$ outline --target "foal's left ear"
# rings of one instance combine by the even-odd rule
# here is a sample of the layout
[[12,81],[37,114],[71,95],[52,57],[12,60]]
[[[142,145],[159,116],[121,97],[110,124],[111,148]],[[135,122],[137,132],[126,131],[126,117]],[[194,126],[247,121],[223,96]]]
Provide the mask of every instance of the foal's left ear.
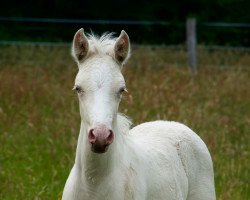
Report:
[[72,56],[75,58],[76,62],[80,62],[84,60],[88,54],[89,46],[88,40],[84,33],[84,29],[82,28],[75,33],[72,46]]
[[114,50],[115,54],[115,58],[120,64],[124,64],[128,59],[130,55],[130,42],[129,37],[125,31],[123,30],[122,30],[119,37],[117,39],[115,43]]

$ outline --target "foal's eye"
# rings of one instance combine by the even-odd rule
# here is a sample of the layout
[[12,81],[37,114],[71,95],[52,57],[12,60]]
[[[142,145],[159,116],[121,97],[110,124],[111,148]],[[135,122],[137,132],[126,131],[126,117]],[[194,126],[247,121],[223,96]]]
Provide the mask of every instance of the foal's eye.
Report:
[[72,90],[75,90],[78,94],[83,93],[83,91],[81,87],[76,85],[75,85]]
[[118,94],[121,95],[125,92],[128,92],[126,88],[127,87],[122,87],[121,89],[120,87]]

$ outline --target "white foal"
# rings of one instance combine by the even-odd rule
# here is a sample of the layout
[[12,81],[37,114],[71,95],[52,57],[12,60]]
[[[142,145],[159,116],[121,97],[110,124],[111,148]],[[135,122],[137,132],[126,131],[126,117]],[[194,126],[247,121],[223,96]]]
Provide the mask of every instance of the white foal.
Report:
[[62,200],[215,200],[214,178],[212,161],[208,149],[201,139],[191,129],[177,122],[159,121],[145,123],[130,129],[131,122],[117,111],[121,99],[122,93],[126,91],[125,81],[121,73],[121,68],[128,58],[130,53],[130,44],[128,35],[123,30],[118,38],[113,38],[109,35],[104,35],[99,39],[93,36],[85,36],[83,28],[75,33],[73,41],[72,54],[78,65],[79,71],[76,77],[74,89],[78,93],[80,108],[81,124],[76,153],[75,163],[67,180],[63,193]]

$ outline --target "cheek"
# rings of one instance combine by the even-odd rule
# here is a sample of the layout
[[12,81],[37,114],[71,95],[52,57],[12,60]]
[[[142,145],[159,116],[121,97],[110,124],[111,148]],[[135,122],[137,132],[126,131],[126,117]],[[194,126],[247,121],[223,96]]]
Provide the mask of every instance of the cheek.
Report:
[[121,98],[120,98],[116,101],[116,104],[117,110],[119,106],[121,101]]
[[116,99],[113,100],[112,108],[112,112],[114,116],[115,117],[119,109],[119,104],[120,106],[121,99],[116,98]]
[[81,117],[85,119],[85,120],[89,122],[91,117],[91,115],[90,117],[91,112],[90,110],[93,105],[93,103],[91,106],[91,101],[88,101],[88,99],[81,97],[79,97],[79,101],[80,113]]

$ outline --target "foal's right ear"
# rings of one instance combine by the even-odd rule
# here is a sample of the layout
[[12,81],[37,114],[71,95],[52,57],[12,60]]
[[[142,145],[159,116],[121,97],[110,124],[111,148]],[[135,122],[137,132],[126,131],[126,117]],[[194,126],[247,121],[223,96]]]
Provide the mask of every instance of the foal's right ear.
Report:
[[88,40],[84,33],[84,29],[82,28],[75,33],[72,46],[72,55],[76,61],[76,62],[80,62],[84,60],[88,54],[89,46]]

